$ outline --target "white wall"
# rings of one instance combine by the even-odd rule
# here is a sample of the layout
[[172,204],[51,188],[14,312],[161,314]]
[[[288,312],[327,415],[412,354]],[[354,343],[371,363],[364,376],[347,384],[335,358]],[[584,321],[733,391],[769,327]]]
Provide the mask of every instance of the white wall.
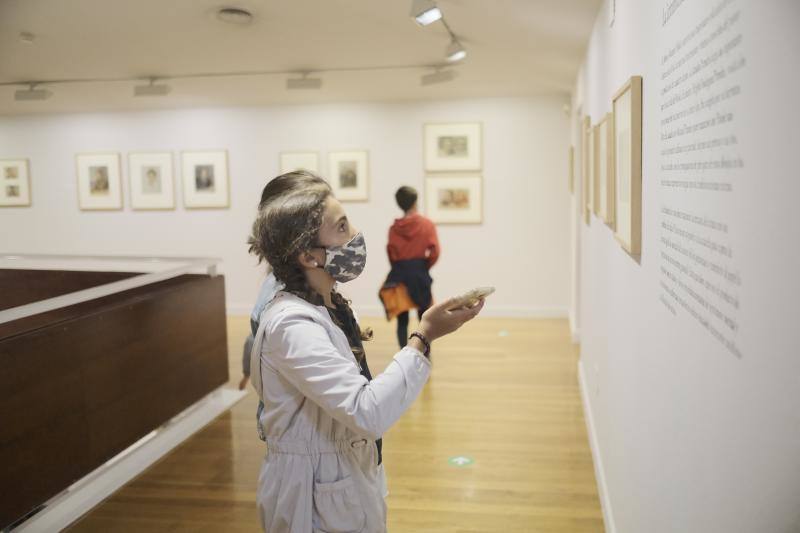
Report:
[[[643,532],[800,532],[800,334],[796,322],[800,270],[797,161],[800,78],[798,68],[800,4],[795,1],[697,0],[693,2],[616,0],[615,23],[608,27],[608,0],[599,14],[573,98],[573,110],[582,107],[595,124],[611,107],[611,97],[630,75],[643,75],[643,250],[640,264],[627,255],[615,241],[611,230],[593,215],[589,226],[580,223],[580,279],[581,375],[608,531]],[[676,105],[665,106],[669,83],[705,59],[711,60],[683,88],[717,71],[715,84],[698,88]],[[664,244],[675,241],[692,253],[718,261],[741,277],[741,284],[725,282]],[[671,74],[666,70],[700,41],[690,38],[672,58],[668,52],[708,16],[710,22],[697,33],[702,41],[718,30],[720,37]],[[739,299],[738,309],[722,300],[665,260],[664,255],[675,257]],[[670,221],[732,248],[732,256],[724,257],[676,235],[662,225]],[[675,111],[702,101],[730,87],[739,87],[740,93],[672,123],[662,123]],[[734,135],[737,144],[674,155],[665,151],[674,146]],[[727,233],[672,219],[663,209],[679,210],[728,224]],[[661,135],[718,114],[728,114],[733,120],[677,138]],[[742,168],[669,170],[674,162],[717,161],[743,161]],[[729,183],[733,188],[726,193],[668,185],[672,182]],[[687,287],[738,325],[732,329],[691,296]],[[715,48],[729,42],[733,46],[716,60],[710,58]],[[686,284],[684,289],[669,281],[665,270]],[[670,287],[687,304],[686,308],[663,287]],[[713,327],[728,343],[728,347],[708,330]],[[686,309],[694,309],[704,324]]]
[[[267,180],[277,174],[279,151],[319,150],[324,172],[328,151],[347,149],[369,150],[371,181],[370,202],[345,204],[352,221],[365,232],[370,255],[364,275],[344,288],[363,314],[382,314],[376,294],[388,270],[385,248],[389,224],[400,214],[392,197],[397,187],[408,183],[424,193],[422,131],[424,122],[482,122],[484,139],[484,224],[468,226],[442,226],[438,229],[444,253],[433,271],[435,296],[442,298],[482,284],[498,287],[486,314],[524,316],[565,316],[568,303],[568,193],[566,188],[568,119],[561,110],[566,98],[548,97],[532,99],[497,99],[409,104],[367,104],[221,109],[0,118],[0,158],[29,158],[31,167],[33,207],[0,210],[1,252],[40,253],[213,256],[223,258],[229,312],[248,313],[263,275],[244,245],[261,191]],[[176,211],[163,212],[131,211],[127,194],[127,153],[137,151],[173,151],[178,176],[180,150],[228,149],[231,180],[231,208],[227,210],[185,211],[178,189]],[[109,151],[123,153],[125,210],[117,212],[82,212],[78,209],[74,154]]]

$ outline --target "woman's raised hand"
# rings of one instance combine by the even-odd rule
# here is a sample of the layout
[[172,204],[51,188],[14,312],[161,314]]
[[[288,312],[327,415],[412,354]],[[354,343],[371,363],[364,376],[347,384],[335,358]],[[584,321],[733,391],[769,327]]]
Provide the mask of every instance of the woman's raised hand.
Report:
[[420,333],[426,337],[429,342],[453,332],[460,328],[463,324],[474,318],[482,309],[485,301],[481,299],[473,307],[461,307],[452,309],[458,302],[458,298],[451,298],[451,299],[433,306],[426,311],[422,316],[419,329]]

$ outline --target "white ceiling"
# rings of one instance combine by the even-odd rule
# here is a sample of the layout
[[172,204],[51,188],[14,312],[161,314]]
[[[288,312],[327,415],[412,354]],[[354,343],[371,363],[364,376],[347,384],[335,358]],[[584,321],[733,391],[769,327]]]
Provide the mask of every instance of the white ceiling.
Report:
[[[458,77],[450,83],[421,87],[420,76],[433,70],[420,67],[440,63],[450,38],[440,22],[422,29],[408,16],[411,0],[234,0],[229,2],[211,0],[0,0],[0,83],[45,80],[163,76],[242,71],[286,71],[404,66],[413,68],[321,73],[324,83],[322,90],[286,90],[286,74],[168,80],[173,90],[167,97],[133,98],[133,81],[56,84],[48,87],[55,94],[46,101],[14,102],[14,86],[0,86],[0,114],[178,108],[183,107],[355,101],[392,101],[568,93],[572,88],[601,0],[442,0],[438,2],[449,24],[468,50],[468,58],[457,67]],[[243,7],[256,15],[253,23],[244,27],[231,26],[215,19],[219,7]],[[24,31],[36,35],[33,44],[23,43],[18,36]]]

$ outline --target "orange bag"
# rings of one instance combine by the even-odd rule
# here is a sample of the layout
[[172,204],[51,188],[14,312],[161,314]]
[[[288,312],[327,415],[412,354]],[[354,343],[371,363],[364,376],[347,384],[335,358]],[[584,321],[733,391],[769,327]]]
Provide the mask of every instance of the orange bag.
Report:
[[391,320],[401,313],[408,311],[417,307],[415,303],[411,300],[405,285],[401,283],[384,285],[379,292],[379,297],[383,304],[386,314],[387,320]]

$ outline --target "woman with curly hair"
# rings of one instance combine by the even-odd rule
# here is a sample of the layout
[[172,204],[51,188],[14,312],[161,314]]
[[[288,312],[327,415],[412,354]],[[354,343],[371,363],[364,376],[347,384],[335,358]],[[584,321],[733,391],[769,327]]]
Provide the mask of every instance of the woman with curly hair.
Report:
[[422,317],[418,330],[411,334],[408,345],[397,353],[384,371],[373,377],[367,364],[363,342],[369,335],[362,331],[347,300],[339,292],[336,285],[356,279],[366,265],[366,247],[363,235],[354,228],[326,182],[308,171],[286,173],[270,181],[264,189],[249,244],[251,252],[267,262],[281,288],[260,313],[251,358],[251,379],[264,405],[259,421],[268,447],[259,478],[257,501],[263,528],[270,533],[305,532],[386,531],[386,483],[382,461],[382,435],[399,419],[419,394],[430,375],[429,344],[475,317],[482,307],[482,301],[471,308],[450,309],[457,303],[452,300],[431,307]]

